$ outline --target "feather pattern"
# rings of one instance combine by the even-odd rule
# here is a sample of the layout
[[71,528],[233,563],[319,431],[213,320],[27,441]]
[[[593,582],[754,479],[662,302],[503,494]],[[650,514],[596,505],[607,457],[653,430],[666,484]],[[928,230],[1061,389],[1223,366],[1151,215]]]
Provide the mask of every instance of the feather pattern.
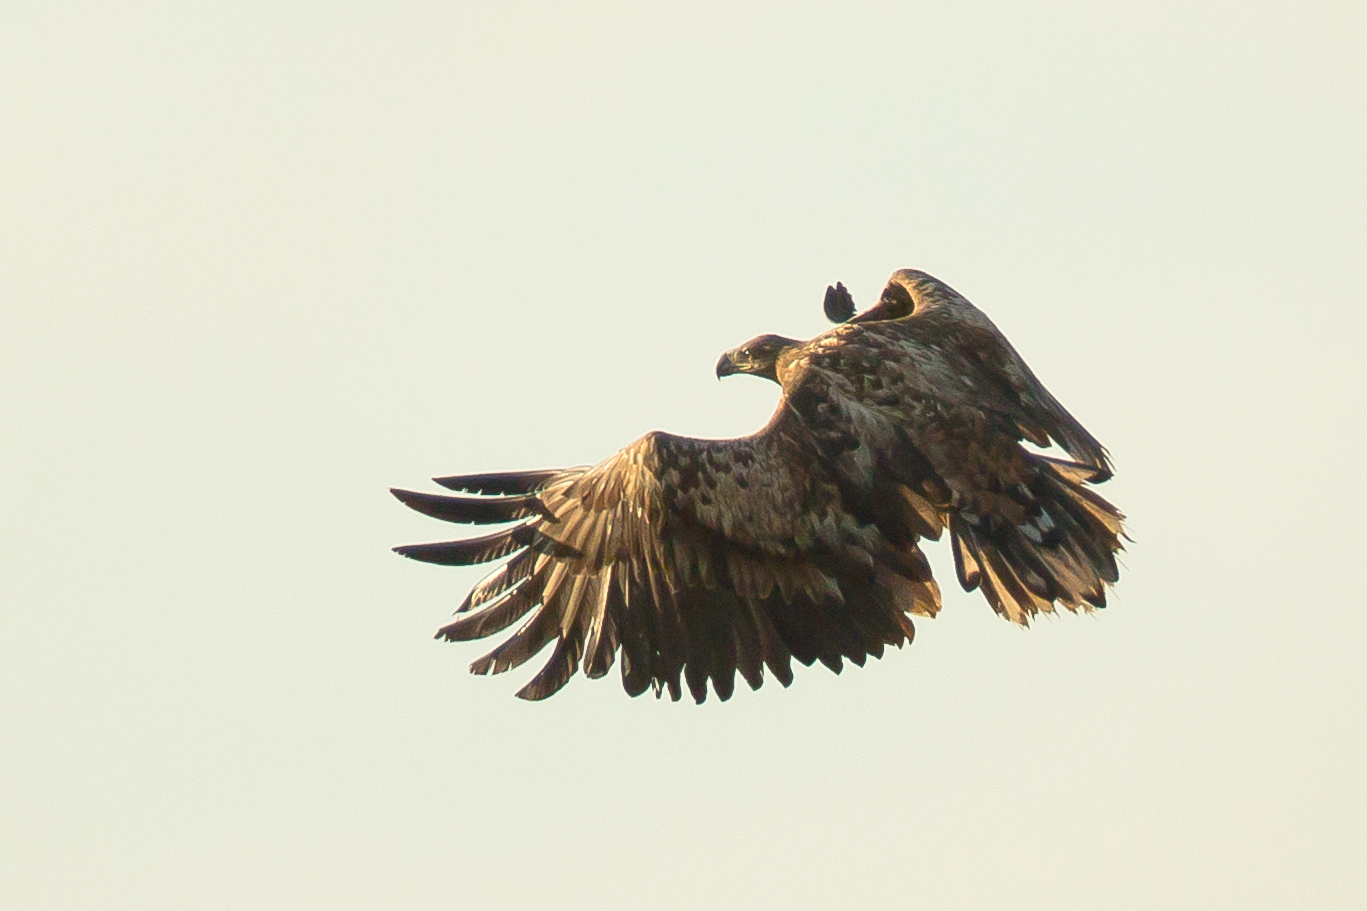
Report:
[[[476,584],[438,636],[450,640],[483,639],[522,621],[516,632],[471,666],[475,673],[502,673],[551,648],[539,671],[517,695],[542,700],[562,688],[578,670],[600,678],[617,662],[627,693],[730,699],[737,677],[757,690],[768,672],[785,687],[793,681],[791,659],[839,671],[913,639],[912,615],[936,616],[942,600],[919,541],[938,539],[947,528],[958,581],[967,592],[978,588],[995,611],[1020,625],[1060,604],[1075,612],[1105,606],[1105,589],[1119,579],[1116,559],[1124,532],[1122,514],[1090,488],[1112,473],[1108,452],[1053,398],[987,317],[953,289],[922,272],[897,271],[876,305],[859,315],[842,284],[829,289],[826,312],[840,323],[808,343],[764,335],[722,357],[717,374],[751,373],[780,383],[784,399],[767,426],[749,437],[702,441],[654,431],[594,467],[457,475],[435,479],[460,497],[394,489],[397,499],[429,517],[468,524],[513,523],[509,528],[464,540],[400,546],[398,553],[425,562],[464,566],[509,558]],[[1072,459],[1043,456],[1020,445],[1057,443]]]

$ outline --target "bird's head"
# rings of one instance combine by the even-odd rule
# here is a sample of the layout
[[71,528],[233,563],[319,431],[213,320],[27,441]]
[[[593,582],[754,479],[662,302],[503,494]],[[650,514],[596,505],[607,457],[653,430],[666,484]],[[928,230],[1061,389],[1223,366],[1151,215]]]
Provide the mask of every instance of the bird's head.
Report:
[[716,366],[716,373],[719,378],[735,374],[749,374],[763,377],[778,383],[778,363],[780,355],[786,350],[802,344],[795,340],[772,334],[768,334],[753,339],[738,347],[723,354]]

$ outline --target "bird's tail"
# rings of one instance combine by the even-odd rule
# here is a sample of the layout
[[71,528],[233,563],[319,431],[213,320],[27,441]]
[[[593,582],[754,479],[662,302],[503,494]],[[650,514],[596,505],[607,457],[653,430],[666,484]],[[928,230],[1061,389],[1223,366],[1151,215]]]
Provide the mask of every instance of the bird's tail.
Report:
[[1115,554],[1122,549],[1123,515],[1111,504],[1086,486],[1102,477],[1093,467],[1030,453],[1030,480],[1001,495],[995,508],[961,509],[951,514],[949,522],[958,579],[968,592],[980,586],[997,613],[1024,626],[1039,612],[1053,612],[1056,601],[1074,611],[1105,607],[1105,588],[1119,579]]

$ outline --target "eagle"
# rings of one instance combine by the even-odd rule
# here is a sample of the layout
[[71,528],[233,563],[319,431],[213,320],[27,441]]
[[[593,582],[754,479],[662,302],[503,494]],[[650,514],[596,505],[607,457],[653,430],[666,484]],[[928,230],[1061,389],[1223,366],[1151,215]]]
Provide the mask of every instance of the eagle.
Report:
[[966,591],[980,590],[996,613],[1021,626],[1061,605],[1076,613],[1106,606],[1106,589],[1117,581],[1124,515],[1090,488],[1113,474],[1108,452],[1048,391],[989,318],[950,286],[920,270],[894,272],[876,305],[859,314],[843,284],[828,289],[824,309],[836,326],[807,342],[764,334],[720,356],[716,376],[750,374],[778,383],[783,397],[766,427],[736,439],[693,439],[654,430],[596,466],[442,476],[434,482],[463,496],[392,489],[402,503],[430,517],[457,523],[505,525],[491,534],[393,548],[404,557],[435,564],[470,565],[504,561],[474,586],[437,638],[459,642],[492,636],[521,621],[518,629],[470,667],[476,675],[510,671],[552,646],[545,664],[516,695],[536,701],[558,692],[580,668],[588,678],[603,677],[617,663],[626,693],[706,700],[710,686],[721,701],[733,695],[736,675],[757,690],[768,672],[786,688],[793,680],[792,660],[840,672],[846,660],[858,665],[914,638],[912,616],[935,617],[942,597],[919,543],[948,534],[958,581]]

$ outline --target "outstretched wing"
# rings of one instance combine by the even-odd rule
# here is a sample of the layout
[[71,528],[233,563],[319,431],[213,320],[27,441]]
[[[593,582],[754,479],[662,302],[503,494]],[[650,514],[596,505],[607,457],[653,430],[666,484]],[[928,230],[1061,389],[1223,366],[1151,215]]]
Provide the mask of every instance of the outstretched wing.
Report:
[[818,660],[838,673],[845,658],[859,664],[914,635],[908,612],[934,614],[940,597],[914,538],[891,539],[846,509],[839,489],[817,462],[808,433],[782,406],[767,428],[753,436],[732,440],[697,440],[653,432],[592,469],[440,478],[446,487],[498,497],[453,497],[394,490],[401,501],[430,516],[458,522],[517,522],[510,528],[472,539],[395,548],[400,554],[428,562],[465,565],[509,558],[470,592],[454,621],[437,634],[449,640],[482,639],[523,620],[517,631],[472,666],[474,673],[498,673],[520,665],[554,642],[547,663],[517,695],[538,700],[557,692],[580,667],[589,678],[606,675],[620,650],[623,685],[634,696],[652,687],[680,699],[684,682],[698,703],[706,698],[708,683],[722,700],[731,695],[737,670],[753,689],[761,686],[765,666],[786,687],[791,681],[790,657],[808,665]]

